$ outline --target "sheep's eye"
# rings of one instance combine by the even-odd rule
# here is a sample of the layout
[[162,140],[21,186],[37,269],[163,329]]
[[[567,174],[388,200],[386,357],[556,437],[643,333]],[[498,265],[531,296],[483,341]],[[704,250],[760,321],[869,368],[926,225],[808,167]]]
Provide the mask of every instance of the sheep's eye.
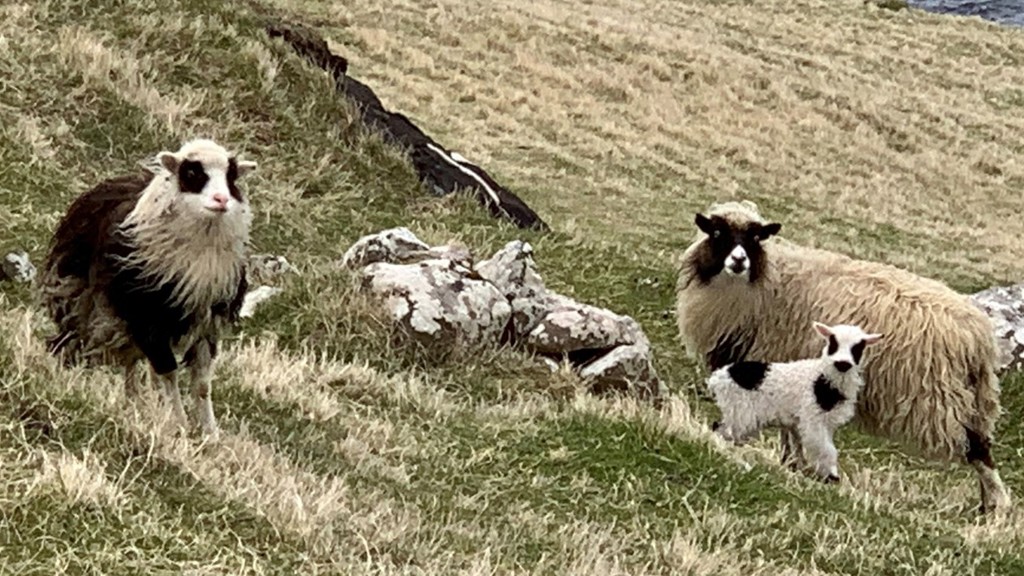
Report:
[[719,238],[721,235],[721,231],[719,230],[715,230],[713,233],[713,238]]

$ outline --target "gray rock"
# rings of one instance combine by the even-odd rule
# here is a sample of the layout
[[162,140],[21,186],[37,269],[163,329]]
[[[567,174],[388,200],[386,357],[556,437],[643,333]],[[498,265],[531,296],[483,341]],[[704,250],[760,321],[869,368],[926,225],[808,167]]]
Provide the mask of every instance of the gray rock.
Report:
[[30,283],[35,279],[37,272],[35,267],[30,260],[28,254],[22,250],[18,250],[6,254],[2,263],[0,279],[8,279],[18,283]]
[[285,257],[268,254],[257,253],[249,256],[248,261],[247,275],[250,285],[258,285],[270,283],[276,278],[285,274],[298,274],[299,272]]
[[1024,365],[1024,283],[1016,285],[995,287],[980,291],[971,296],[972,301],[988,315],[993,322],[995,334],[999,344],[1000,351],[999,374],[1021,370]]
[[517,339],[521,339],[531,332],[548,312],[556,307],[565,298],[549,291],[535,269],[532,246],[526,242],[516,240],[508,243],[490,258],[477,264],[475,269],[480,276],[492,283],[500,289],[512,305],[514,328]]
[[247,291],[244,297],[239,316],[242,318],[248,318],[254,315],[256,306],[266,300],[282,291],[282,288],[262,285]]
[[657,401],[667,393],[653,366],[649,342],[635,319],[580,302],[548,290],[536,269],[531,244],[517,239],[508,243],[490,258],[473,265],[471,253],[462,246],[430,247],[405,228],[398,228],[363,237],[346,252],[342,265],[363,268],[365,288],[382,297],[392,318],[418,339],[425,342],[458,342],[470,345],[499,345],[511,342],[534,354],[549,367],[557,367],[556,360],[570,358],[578,374],[595,389],[630,388]]
[[495,344],[499,342],[511,317],[511,307],[507,300],[493,284],[481,279],[469,269],[452,260],[434,259],[414,264],[395,264],[387,262],[376,262],[364,268],[364,286],[383,297],[393,320],[405,328],[406,333],[422,343],[437,345],[456,344],[472,348],[484,344]]
[[428,245],[420,240],[406,227],[397,227],[361,237],[346,251],[341,260],[341,266],[348,268],[359,268],[377,262],[399,262],[414,254],[424,253],[430,249]]

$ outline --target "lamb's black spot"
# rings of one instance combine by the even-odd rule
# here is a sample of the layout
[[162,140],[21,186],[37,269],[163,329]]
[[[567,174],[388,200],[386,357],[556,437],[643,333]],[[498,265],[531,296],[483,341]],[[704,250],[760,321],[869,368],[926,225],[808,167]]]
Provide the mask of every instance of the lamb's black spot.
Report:
[[755,361],[746,361],[733,364],[728,368],[728,373],[733,380],[737,385],[746,390],[757,390],[761,385],[766,375],[770,368],[767,363]]
[[451,287],[454,292],[458,293],[464,290],[465,286],[464,282],[460,279],[458,279],[454,282],[453,282]]
[[859,364],[861,360],[865,346],[866,345],[865,341],[861,340],[856,344],[851,347],[851,353],[855,364]]
[[823,375],[819,375],[815,381],[813,386],[816,402],[823,411],[827,412],[831,410],[840,403],[847,399],[840,391],[833,387],[830,381]]
[[179,185],[182,192],[194,193],[198,193],[202,191],[209,179],[201,163],[193,160],[183,160],[179,166],[178,171],[178,175]]
[[829,340],[828,349],[827,353],[830,355],[834,354],[838,349],[838,343],[834,335],[829,335]]
[[979,461],[989,468],[995,469],[994,461],[991,455],[991,443],[990,439],[983,437],[972,429],[965,427],[968,445],[966,453],[966,458],[968,463]]

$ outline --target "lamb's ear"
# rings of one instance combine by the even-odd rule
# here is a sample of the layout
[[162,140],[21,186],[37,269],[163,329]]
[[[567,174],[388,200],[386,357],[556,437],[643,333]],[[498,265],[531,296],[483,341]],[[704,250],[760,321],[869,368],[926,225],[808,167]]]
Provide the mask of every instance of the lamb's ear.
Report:
[[164,168],[173,174],[177,173],[180,164],[180,160],[175,153],[165,151],[158,153],[157,158]]
[[715,231],[714,227],[710,219],[702,214],[696,212],[695,218],[695,222],[699,229],[709,236],[713,235]]
[[869,345],[876,343],[883,338],[884,334],[878,333],[869,334],[864,337],[864,342]]
[[243,177],[250,172],[255,171],[258,165],[255,161],[247,160],[242,161],[237,161],[236,165],[237,167],[237,175],[239,179]]
[[762,240],[770,237],[778,233],[781,229],[782,224],[777,222],[773,222],[764,225],[761,227],[760,236]]
[[827,338],[832,335],[832,331],[830,327],[824,324],[814,320],[813,325],[815,329],[822,337]]

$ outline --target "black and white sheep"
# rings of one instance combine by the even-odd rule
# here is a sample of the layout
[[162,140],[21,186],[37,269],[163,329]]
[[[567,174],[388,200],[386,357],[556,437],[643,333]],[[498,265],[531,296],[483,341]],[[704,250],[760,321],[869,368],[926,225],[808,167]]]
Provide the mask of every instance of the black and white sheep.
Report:
[[755,436],[765,427],[782,427],[788,429],[795,440],[797,460],[810,463],[819,477],[829,482],[839,481],[838,455],[833,438],[836,430],[851,420],[855,413],[857,397],[864,383],[859,366],[866,346],[874,344],[882,338],[882,334],[867,334],[857,326],[843,324],[831,326],[813,322],[815,333],[827,341],[819,357],[780,363],[741,361],[715,370],[708,378],[707,385],[722,414],[722,419],[712,426],[724,439],[740,444]]
[[[855,423],[868,432],[901,442],[936,460],[967,462],[978,472],[983,511],[1010,506],[1010,497],[1000,478],[991,453],[991,443],[1000,408],[1000,384],[995,372],[998,351],[990,319],[967,298],[941,283],[886,264],[854,259],[837,253],[801,246],[776,236],[782,224],[766,221],[751,201],[716,204],[706,215],[696,214],[698,235],[682,256],[677,287],[677,323],[686,351],[711,370],[742,360],[781,362],[810,357],[818,343],[804,328],[812,321],[855,324],[887,336],[862,369],[866,384],[859,398]],[[783,446],[791,445],[793,436],[783,429]]]
[[57,226],[39,280],[41,301],[59,330],[49,342],[50,351],[68,361],[119,366],[125,370],[126,394],[135,395],[141,375],[139,361],[146,361],[155,380],[161,381],[176,417],[187,423],[177,381],[179,361],[190,368],[195,406],[204,436],[217,437],[218,428],[211,401],[212,367],[221,330],[236,320],[247,288],[245,259],[252,217],[250,204],[236,182],[257,167],[255,162],[240,160],[210,139],[192,139],[175,152],[162,151],[143,173],[106,179],[75,199]]

